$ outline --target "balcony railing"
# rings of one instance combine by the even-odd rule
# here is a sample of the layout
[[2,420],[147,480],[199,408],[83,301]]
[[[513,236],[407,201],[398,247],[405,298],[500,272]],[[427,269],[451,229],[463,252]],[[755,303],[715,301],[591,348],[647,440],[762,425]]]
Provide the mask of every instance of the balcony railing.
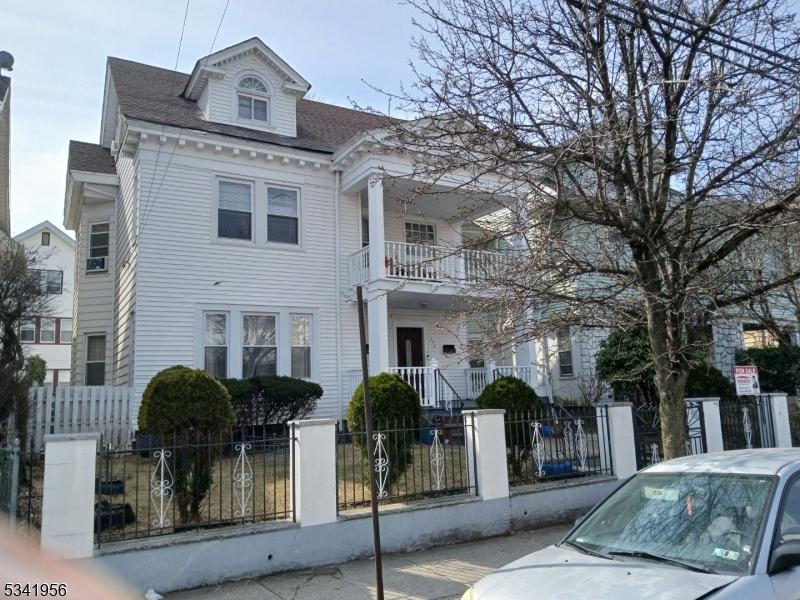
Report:
[[[456,250],[441,246],[386,241],[384,256],[385,278],[435,282],[477,282],[495,276],[505,264],[506,256],[498,252],[466,249]],[[358,285],[377,276],[370,270],[369,247],[367,246],[348,257],[349,272],[351,285]]]

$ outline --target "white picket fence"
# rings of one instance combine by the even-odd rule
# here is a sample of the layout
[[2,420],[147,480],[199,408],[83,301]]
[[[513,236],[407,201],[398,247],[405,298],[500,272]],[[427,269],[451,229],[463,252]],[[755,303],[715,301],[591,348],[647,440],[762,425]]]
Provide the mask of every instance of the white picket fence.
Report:
[[31,388],[29,392],[30,405],[28,451],[41,452],[44,448],[44,436],[48,434],[75,433],[101,433],[101,444],[117,449],[128,448],[133,433],[132,422],[132,405],[134,397],[132,388],[107,386],[59,386],[54,390],[50,385]]

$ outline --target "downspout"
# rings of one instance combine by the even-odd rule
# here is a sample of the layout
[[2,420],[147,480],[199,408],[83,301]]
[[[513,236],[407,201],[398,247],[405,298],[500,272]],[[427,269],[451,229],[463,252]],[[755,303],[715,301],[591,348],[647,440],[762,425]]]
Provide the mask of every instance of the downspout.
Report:
[[335,296],[336,318],[336,357],[337,379],[337,395],[338,399],[337,406],[338,422],[342,423],[342,404],[343,400],[341,354],[342,356],[341,337],[342,339],[341,320],[341,280],[340,233],[340,197],[341,171],[337,169],[334,173],[335,180],[334,191],[335,235]]

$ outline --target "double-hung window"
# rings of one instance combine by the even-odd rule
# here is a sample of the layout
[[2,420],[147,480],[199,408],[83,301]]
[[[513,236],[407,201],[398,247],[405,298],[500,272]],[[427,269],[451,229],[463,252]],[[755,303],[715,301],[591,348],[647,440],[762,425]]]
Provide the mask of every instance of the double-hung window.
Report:
[[297,378],[311,378],[311,325],[312,319],[310,315],[298,315],[296,314],[291,316],[291,334],[292,338],[291,357],[291,376]]
[[217,220],[218,228],[217,237],[224,238],[246,240],[252,240],[252,199],[253,185],[248,182],[240,182],[221,179],[218,182],[218,209]]
[[50,244],[50,235],[51,235],[49,231],[44,231],[42,232],[41,233],[41,245],[44,246],[49,246]]
[[267,241],[298,245],[299,241],[299,217],[298,194],[297,190],[268,186],[267,191]]
[[205,313],[204,346],[204,370],[214,377],[222,379],[227,377],[228,347],[228,315],[225,313]]
[[270,315],[244,314],[242,318],[242,378],[260,376],[275,375],[277,371],[277,351],[276,316]]
[[571,335],[570,329],[568,327],[560,329],[557,333],[557,345],[558,353],[559,373],[561,377],[572,377],[574,374]]
[[405,224],[405,242],[411,244],[420,244],[431,245],[436,242],[434,225],[426,223],[410,222],[406,221]]
[[105,385],[105,368],[106,346],[106,335],[87,335],[86,340],[87,347],[86,352],[85,385],[90,386],[100,386]]
[[87,271],[103,271],[107,269],[107,260],[109,255],[110,241],[109,235],[110,227],[109,223],[95,223],[90,226],[89,241],[89,255],[87,259],[86,268]]
[[59,344],[70,344],[72,341],[72,318],[60,318],[59,339]]
[[36,330],[35,320],[31,319],[27,319],[22,322],[20,328],[20,341],[26,343],[35,343],[35,328]]
[[48,295],[49,294],[61,294],[63,289],[63,272],[58,270],[48,270],[44,272],[44,287]]
[[264,83],[256,77],[248,76],[241,79],[237,87],[237,106],[238,118],[243,119],[257,121],[265,123],[269,122],[269,104],[268,89]]
[[40,318],[40,343],[55,343],[56,339],[56,321],[52,318]]

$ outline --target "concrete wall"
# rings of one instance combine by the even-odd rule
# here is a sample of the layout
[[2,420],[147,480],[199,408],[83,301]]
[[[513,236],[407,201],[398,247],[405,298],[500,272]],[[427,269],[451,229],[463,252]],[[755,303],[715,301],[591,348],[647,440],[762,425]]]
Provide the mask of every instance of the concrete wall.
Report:
[[[340,517],[338,522],[302,527],[298,524],[264,524],[227,528],[223,531],[173,535],[102,546],[90,563],[108,570],[136,589],[144,591],[152,587],[162,593],[221,582],[339,563],[372,555],[372,532],[369,511],[353,516]],[[571,519],[587,510],[611,491],[617,484],[616,480],[607,479],[581,485],[515,491],[510,497],[484,501],[476,497],[418,503],[410,507],[386,508],[381,515],[382,548],[386,552],[405,551],[503,534],[517,528],[530,527]]]

